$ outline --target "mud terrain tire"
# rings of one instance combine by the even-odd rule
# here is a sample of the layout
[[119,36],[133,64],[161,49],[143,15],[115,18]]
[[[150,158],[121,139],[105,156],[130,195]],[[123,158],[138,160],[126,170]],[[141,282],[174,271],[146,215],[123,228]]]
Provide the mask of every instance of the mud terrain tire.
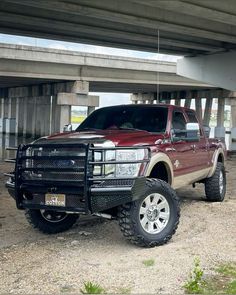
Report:
[[222,202],[224,199],[226,191],[226,177],[225,168],[223,164],[224,163],[218,162],[216,168],[215,172],[212,177],[206,179],[205,182],[205,192],[207,200],[213,202]]
[[[80,215],[74,214],[69,214],[61,212],[51,211],[43,211],[37,210],[29,209],[25,211],[25,215],[27,220],[32,227],[39,230],[40,231],[47,234],[54,234],[58,233],[63,232],[71,228],[77,220],[79,216]],[[49,217],[51,214],[51,222],[49,218]]]
[[176,193],[167,182],[157,179],[147,179],[144,196],[136,201],[120,206],[118,210],[118,217],[120,228],[125,238],[134,244],[144,247],[152,247],[162,245],[168,242],[177,229],[179,221],[180,213],[179,200]]

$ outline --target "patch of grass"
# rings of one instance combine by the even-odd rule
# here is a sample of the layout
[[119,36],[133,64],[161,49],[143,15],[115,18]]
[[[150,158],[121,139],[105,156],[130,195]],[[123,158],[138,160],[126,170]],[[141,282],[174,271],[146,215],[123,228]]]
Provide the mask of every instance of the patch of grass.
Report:
[[199,258],[195,258],[194,261],[194,267],[190,274],[188,281],[183,286],[187,294],[203,294],[204,286],[205,286],[205,282],[203,279],[203,271],[200,266],[200,260]]
[[131,292],[131,288],[129,288],[121,287],[121,289],[120,287],[118,291],[119,293],[120,294],[130,294]]
[[228,284],[227,293],[228,294],[236,294],[236,280],[234,280]]
[[154,265],[155,263],[154,259],[150,259],[146,260],[142,261],[142,262],[146,267],[150,267]]
[[221,265],[215,270],[219,273],[227,276],[231,276],[236,278],[236,265],[230,264],[223,264]]
[[191,273],[190,278],[184,286],[186,293],[191,294],[236,294],[236,264],[232,263],[224,264],[218,266],[215,270],[217,274],[207,277],[203,278],[204,274],[200,267],[199,259],[195,259],[195,263],[193,271]]
[[62,286],[60,290],[62,292],[60,293],[65,293],[74,291],[73,287],[69,285],[64,285],[66,286]]
[[80,290],[82,294],[101,294],[105,292],[105,290],[98,284],[88,281],[89,282],[84,282],[84,289],[82,289]]

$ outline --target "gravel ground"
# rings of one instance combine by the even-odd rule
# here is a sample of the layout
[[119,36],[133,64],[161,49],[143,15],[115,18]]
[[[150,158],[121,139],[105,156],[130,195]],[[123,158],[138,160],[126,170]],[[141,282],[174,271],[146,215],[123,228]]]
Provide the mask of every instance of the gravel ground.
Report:
[[[0,210],[0,293],[27,293],[34,294],[70,293],[79,293],[84,281],[91,281],[99,283],[108,293],[147,293],[180,294],[184,292],[182,286],[186,281],[193,266],[194,256],[199,256],[205,274],[211,274],[215,265],[236,260],[236,158],[228,160],[227,167],[228,186],[226,200],[222,203],[208,203],[203,200],[204,194],[203,185],[199,185],[194,189],[187,187],[177,191],[181,199],[181,216],[179,228],[170,242],[166,245],[150,249],[139,248],[128,243],[122,236],[116,221],[106,221],[102,222],[98,219],[82,219],[69,231],[65,233],[51,236],[44,235],[32,229],[26,221],[23,212],[16,210],[14,202],[8,195],[4,185],[4,179],[1,175]],[[155,261],[154,265],[147,267],[142,262],[150,258]],[[9,165],[0,163],[1,172],[10,170]]]

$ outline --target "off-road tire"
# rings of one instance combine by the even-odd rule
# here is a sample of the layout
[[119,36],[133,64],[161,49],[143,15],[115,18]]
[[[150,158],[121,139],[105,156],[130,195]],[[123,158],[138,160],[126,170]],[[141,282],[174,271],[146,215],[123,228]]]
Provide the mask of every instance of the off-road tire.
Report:
[[[125,238],[129,240],[133,244],[143,247],[153,247],[157,246],[162,245],[168,242],[176,231],[179,222],[180,212],[179,199],[176,193],[169,184],[161,180],[157,179],[147,179],[146,183],[145,192],[141,199],[121,206],[118,209],[118,219],[121,230]],[[149,195],[154,193],[157,193],[163,195],[167,201],[169,206],[170,212],[169,218],[168,222],[165,227],[160,233],[154,234],[147,233],[143,228],[141,224],[140,217],[140,207],[144,199]]]
[[80,215],[74,214],[67,214],[65,218],[60,221],[56,222],[50,222],[45,219],[42,215],[40,211],[40,210],[29,209],[25,211],[25,215],[27,220],[32,227],[39,230],[40,231],[47,234],[54,234],[58,233],[63,232],[71,228],[77,220],[79,216]]
[[[206,198],[208,201],[215,202],[222,202],[224,199],[226,191],[226,176],[224,164],[218,161],[215,172],[212,177],[205,179],[205,192]],[[223,190],[221,193],[220,186],[220,176],[222,172],[223,180]]]

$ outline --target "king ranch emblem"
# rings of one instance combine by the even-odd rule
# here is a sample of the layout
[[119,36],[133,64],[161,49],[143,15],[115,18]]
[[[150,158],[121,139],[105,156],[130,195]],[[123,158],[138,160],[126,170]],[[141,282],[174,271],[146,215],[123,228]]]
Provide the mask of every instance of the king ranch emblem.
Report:
[[176,168],[177,169],[178,168],[180,164],[179,160],[176,160],[174,163],[174,165]]

